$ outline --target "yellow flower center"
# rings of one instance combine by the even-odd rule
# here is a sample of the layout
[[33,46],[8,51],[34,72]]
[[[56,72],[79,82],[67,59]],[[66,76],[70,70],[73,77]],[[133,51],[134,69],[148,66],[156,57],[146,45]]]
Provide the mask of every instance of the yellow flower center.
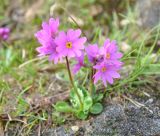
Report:
[[102,67],[101,71],[104,72],[107,70],[106,67]]
[[109,59],[110,59],[110,54],[108,53],[106,53],[106,58]]
[[66,45],[66,47],[70,49],[71,47],[72,49],[72,43],[71,42],[67,42]]

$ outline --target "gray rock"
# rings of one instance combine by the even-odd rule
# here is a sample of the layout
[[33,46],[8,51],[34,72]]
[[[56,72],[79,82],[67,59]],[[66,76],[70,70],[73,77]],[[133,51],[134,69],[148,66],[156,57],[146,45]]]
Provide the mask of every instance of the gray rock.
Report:
[[140,16],[140,20],[143,27],[151,28],[159,24],[160,24],[160,0],[137,0],[137,5]]
[[[56,128],[44,133],[43,136],[156,136],[160,135],[160,116],[158,116],[158,114],[157,109],[158,111],[160,110],[156,108],[156,112],[152,113],[150,113],[147,109],[143,108],[138,108],[135,106],[131,104],[126,105],[126,107],[121,106],[123,105],[118,104],[114,104],[114,105],[107,106],[104,110],[104,112],[98,116],[91,122],[86,124],[82,127],[80,128],[78,132],[75,133],[69,128],[66,129],[63,127]],[[155,110],[154,106],[153,109]]]
[[73,136],[74,133],[73,132],[71,129],[67,130],[67,129],[63,127],[59,127],[55,129],[51,129],[41,135],[44,136]]

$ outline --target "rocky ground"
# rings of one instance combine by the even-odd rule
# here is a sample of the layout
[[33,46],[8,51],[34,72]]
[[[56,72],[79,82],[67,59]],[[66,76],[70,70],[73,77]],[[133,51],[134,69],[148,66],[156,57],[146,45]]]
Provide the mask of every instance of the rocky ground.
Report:
[[85,123],[81,127],[77,126],[73,126],[69,127],[65,126],[65,127],[62,126],[55,129],[52,129],[48,130],[41,135],[44,136],[160,136],[160,100],[159,100],[155,98],[149,98],[148,100],[144,101],[138,102],[138,98],[137,100],[129,99],[127,98],[129,101],[124,104],[116,102],[115,104],[115,102],[106,106],[102,114],[96,117],[96,118],[89,122]]
[[[144,99],[140,101],[139,99],[131,99],[127,97],[124,99],[126,99],[125,103],[120,102],[116,101],[113,100],[110,104],[106,105],[102,114],[87,121],[80,121],[82,125],[74,125],[77,123],[73,123],[73,126],[68,124],[72,123],[68,123],[66,125],[54,128],[51,128],[47,130],[40,134],[37,134],[37,132],[31,134],[31,136],[39,136],[37,135],[44,136],[160,136],[160,100],[154,97],[155,98],[150,98],[144,101]],[[8,133],[7,136],[12,136],[12,133]]]

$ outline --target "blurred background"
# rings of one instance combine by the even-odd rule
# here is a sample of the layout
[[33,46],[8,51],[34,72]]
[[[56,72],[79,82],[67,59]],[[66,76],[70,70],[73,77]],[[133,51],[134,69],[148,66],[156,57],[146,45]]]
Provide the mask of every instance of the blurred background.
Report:
[[91,39],[96,31],[102,31],[102,33],[108,35],[108,33],[117,29],[120,28],[131,25],[137,25],[142,26],[145,28],[150,28],[156,26],[159,22],[160,18],[159,5],[159,0],[75,0],[77,1],[69,0],[33,0],[0,0],[0,20],[1,18],[0,26],[8,26],[14,31],[18,34],[11,38],[12,39],[23,37],[23,34],[17,33],[20,31],[31,30],[30,33],[35,31],[37,26],[41,24],[42,20],[44,21],[51,17],[58,17],[61,19],[61,23],[65,23],[66,28],[71,25],[77,27],[73,21],[70,17],[72,17],[85,31],[89,33],[88,35]]

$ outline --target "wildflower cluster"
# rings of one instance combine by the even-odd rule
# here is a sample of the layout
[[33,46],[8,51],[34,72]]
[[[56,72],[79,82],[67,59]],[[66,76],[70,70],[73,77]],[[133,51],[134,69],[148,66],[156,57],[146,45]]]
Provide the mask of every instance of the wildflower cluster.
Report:
[[[51,18],[50,17],[49,22],[43,22],[42,25],[42,29],[36,33],[35,32],[35,36],[38,40],[41,45],[41,46],[37,48],[38,53],[39,51],[39,56],[43,56],[48,55],[50,61],[54,61],[55,64],[59,63],[64,61],[62,60],[66,60],[66,63],[70,80],[77,98],[78,98],[79,102],[81,108],[83,108],[85,104],[84,105],[85,97],[86,97],[86,99],[90,98],[92,104],[90,105],[93,105],[93,101],[91,97],[94,94],[90,94],[90,96],[85,96],[89,92],[80,91],[80,90],[75,83],[72,77],[72,72],[75,74],[79,72],[79,71],[82,67],[91,69],[91,85],[95,84],[100,80],[101,80],[105,87],[108,84],[106,83],[113,84],[115,78],[120,78],[120,74],[118,72],[121,68],[123,63],[119,60],[123,55],[118,51],[118,47],[116,43],[116,41],[111,41],[110,39],[106,39],[102,47],[100,47],[96,44],[89,44],[85,42],[87,42],[87,38],[86,37],[82,37],[81,34],[82,33],[80,29],[72,30],[74,29],[68,29],[67,32],[59,30],[59,19],[55,19]],[[71,73],[69,61],[68,59],[76,60],[77,62],[73,67]],[[85,116],[86,112],[86,108],[83,109],[83,113]],[[60,103],[60,108],[63,104],[65,103]],[[87,62],[85,61],[86,59],[84,58],[87,58]],[[85,95],[83,95],[84,92]],[[96,108],[98,104],[97,103]],[[90,100],[85,100],[88,101]],[[79,111],[78,114],[79,116]]]
[[118,72],[117,71],[121,68],[122,64],[123,63],[118,60],[122,57],[122,53],[118,52],[118,48],[115,41],[110,41],[108,38],[104,43],[103,47],[99,48],[98,49],[98,45],[88,45],[90,46],[86,47],[86,51],[89,59],[92,64],[93,62],[93,67],[96,71],[95,75],[93,76],[94,80],[94,84],[95,83],[99,80],[102,80],[104,85],[106,86],[107,84],[105,83],[113,84],[113,79],[116,78],[120,78],[120,76]]
[[87,54],[89,62],[92,64],[93,69],[95,69],[95,73],[93,77],[94,78],[94,82],[95,84],[98,80],[102,80],[104,85],[108,85],[105,83],[113,84],[113,79],[116,78],[120,78],[120,76],[118,72],[117,71],[121,68],[122,64],[123,63],[118,60],[122,57],[122,53],[118,52],[118,48],[115,41],[110,41],[110,39],[106,39],[103,46],[99,48],[98,44],[89,45],[85,47],[84,45],[86,42],[86,37],[80,37],[81,33],[81,30],[79,29],[76,30],[70,29],[66,32],[58,30],[59,24],[59,19],[56,19],[50,18],[49,23],[44,22],[43,24],[42,22],[42,29],[35,34],[35,36],[38,40],[39,42],[42,46],[38,47],[37,50],[39,52],[39,56],[49,55],[49,59],[50,61],[54,61],[55,65],[58,61],[62,61],[64,57],[73,58],[75,58],[78,62],[73,68],[73,72],[76,73],[82,68],[80,67],[87,67],[87,66],[84,62],[84,58]]
[[0,41],[3,40],[7,40],[9,36],[10,32],[10,29],[6,27],[0,27]]

